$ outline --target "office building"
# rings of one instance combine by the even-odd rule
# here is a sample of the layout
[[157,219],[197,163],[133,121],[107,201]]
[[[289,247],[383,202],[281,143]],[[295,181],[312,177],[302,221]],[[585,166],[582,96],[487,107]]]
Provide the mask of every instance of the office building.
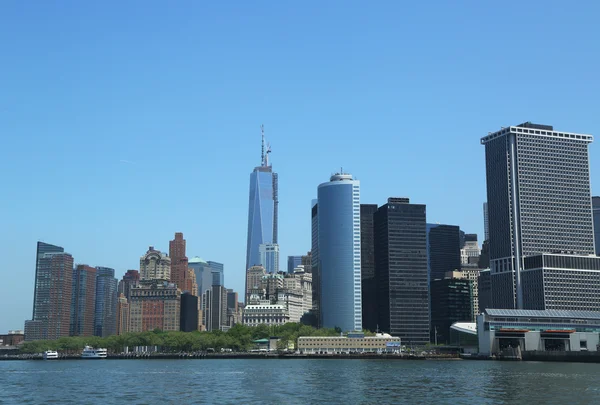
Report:
[[[527,123],[516,126],[505,127],[482,138],[480,143],[485,144],[490,248],[490,262],[492,293],[492,305],[496,308],[524,308],[525,289],[522,280],[524,258],[545,253],[572,255],[593,255],[595,251],[590,188],[590,174],[588,146],[594,138],[590,135],[554,131],[552,126]],[[565,269],[563,281],[567,281],[572,269]]]
[[171,261],[170,282],[176,284],[181,291],[186,291],[191,293],[194,288],[192,281],[189,277],[188,268],[188,259],[186,255],[186,241],[183,237],[183,233],[177,232],[173,240],[169,242],[169,256]]
[[484,226],[484,241],[490,240],[489,239],[489,226],[488,209],[487,202],[486,202],[484,203],[483,204]]
[[478,261],[481,254],[481,250],[478,244],[477,234],[464,234],[464,242],[462,247],[460,250],[460,259],[462,265],[477,264]]
[[266,297],[264,290],[258,289],[252,289],[249,295],[248,302],[244,308],[242,321],[244,325],[251,326],[257,326],[263,324],[268,326],[275,325],[282,325],[291,321],[288,308],[282,295],[279,300],[272,300]]
[[312,252],[310,251],[305,255],[301,256],[301,264],[304,268],[306,273],[312,273]]
[[72,294],[71,315],[71,323],[70,334],[73,336],[94,336],[94,330],[95,309],[96,295],[96,268],[87,265],[79,264],[73,270]]
[[375,277],[374,237],[374,221],[373,217],[378,208],[377,204],[360,204],[360,211],[361,259],[361,283],[362,305],[362,328],[371,331],[376,331],[377,327],[377,289]]
[[116,330],[117,335],[121,335],[129,332],[130,316],[130,310],[128,301],[124,294],[120,293],[118,298],[117,305],[117,332]]
[[472,285],[471,280],[455,278],[445,278],[443,279],[431,280],[431,341],[437,344],[450,344],[450,328],[454,322],[474,322],[472,302]]
[[198,330],[198,307],[199,309],[198,297],[193,295],[189,292],[185,292],[181,295],[180,318],[180,330],[184,332],[190,332]]
[[594,196],[592,199],[593,219],[593,223],[595,242],[595,253],[597,256],[600,255],[600,197]]
[[275,274],[279,273],[279,245],[277,244],[268,243],[259,245],[260,260],[260,264],[264,266],[266,271],[271,274]]
[[344,331],[362,330],[361,281],[360,210],[360,182],[347,173],[337,173],[331,176],[330,181],[318,186],[318,253],[320,284],[320,314],[321,326],[329,328],[339,327]]
[[315,327],[321,327],[321,311],[320,307],[321,287],[321,282],[319,262],[318,239],[318,200],[312,200],[311,213],[311,268],[313,284],[313,310],[316,320]]
[[114,276],[115,272],[113,268],[100,267],[96,267],[96,287],[95,310],[94,333],[95,336],[105,337],[116,334],[117,320],[117,280]]
[[463,279],[471,281],[472,299],[472,310],[473,312],[472,319],[475,320],[477,315],[480,313],[479,306],[479,286],[480,272],[482,271],[475,266],[471,266],[467,267],[463,267],[460,271],[447,272],[445,278]]
[[288,256],[287,267],[287,272],[291,274],[297,266],[303,264],[302,261],[303,256]]
[[246,283],[247,289],[245,294],[246,298],[245,301],[247,305],[250,296],[250,292],[254,289],[261,288],[263,277],[267,274],[263,266],[253,266],[247,270],[246,275]]
[[141,281],[163,281],[170,282],[171,264],[171,258],[156,249],[151,245],[145,255],[140,258],[140,277]]
[[375,267],[377,285],[379,328],[383,331],[402,338],[403,342],[417,345],[429,343],[430,337],[428,265],[427,252],[426,205],[410,204],[409,198],[389,198],[388,203],[379,208],[374,215]]
[[238,307],[238,293],[234,291],[232,290],[234,289],[228,289],[226,290],[227,294],[227,306],[228,310],[230,309],[235,313],[237,313],[239,308]]
[[118,284],[118,294],[123,294],[128,300],[130,296],[130,289],[138,285],[140,280],[140,274],[138,270],[127,270],[122,279]]
[[157,280],[144,283],[131,290],[130,307],[130,332],[138,332],[151,331],[157,329],[164,331],[180,331],[180,315],[181,293],[175,284]]
[[460,239],[459,234],[460,230],[458,226],[435,224],[427,224],[427,244],[428,266],[430,281],[444,278],[447,272],[460,269],[461,265],[461,258]]
[[287,274],[283,279],[283,292],[292,294],[296,297],[300,297],[300,305],[299,314],[300,318],[296,319],[291,313],[291,322],[300,322],[301,317],[312,309],[312,274],[305,271],[302,265],[301,265],[296,268],[292,274]]
[[[264,129],[261,125],[262,135],[262,143],[261,162],[260,166],[256,167],[250,176],[249,201],[248,228],[247,240],[246,271],[253,266],[261,264],[259,248],[261,244],[278,244],[277,229],[278,225],[278,178],[277,174],[273,172],[272,167],[269,163],[270,145],[265,148]],[[248,286],[244,289],[248,292]]]
[[492,299],[491,276],[490,269],[484,269],[480,271],[478,279],[478,305],[479,307],[478,314],[484,310],[493,307],[492,303]]
[[223,286],[217,285],[213,285],[210,290],[208,290],[203,294],[202,311],[204,318],[204,324],[207,331],[220,330],[225,332],[228,328],[227,305],[227,289]]
[[212,269],[209,263],[201,258],[196,256],[189,260],[188,264],[189,268],[193,270],[197,284],[198,296],[201,297],[204,292],[212,287],[213,280]]
[[33,319],[25,322],[25,340],[51,340],[66,336],[69,336],[71,320],[72,285],[73,271],[73,257],[69,254],[64,252],[63,248],[38,241],[37,247],[33,315]]
[[224,266],[223,264],[212,261],[208,261],[211,271],[212,282],[212,286],[217,285],[224,286]]

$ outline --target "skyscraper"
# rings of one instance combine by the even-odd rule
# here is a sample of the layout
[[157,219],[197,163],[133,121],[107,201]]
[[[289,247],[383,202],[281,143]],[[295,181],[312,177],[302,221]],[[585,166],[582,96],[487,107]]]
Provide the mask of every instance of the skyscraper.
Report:
[[155,329],[159,329],[163,331],[180,331],[180,316],[181,294],[179,289],[173,284],[158,280],[150,280],[131,290],[130,309],[130,332],[136,332],[151,331]]
[[[594,254],[594,237],[592,219],[588,147],[594,137],[588,135],[554,131],[552,126],[528,123],[507,127],[481,138],[481,143],[485,145],[490,249],[490,263],[492,294],[492,303],[495,308],[524,308],[524,290],[522,282],[522,272],[527,257],[547,253],[553,253],[585,256]],[[527,266],[532,270],[530,279],[546,283],[550,274],[545,270],[541,256],[539,260],[528,260]],[[562,267],[566,270],[564,281],[568,279],[567,273],[574,275],[574,263],[567,265],[565,261]],[[543,285],[537,285],[531,290],[544,291]]]
[[360,206],[360,183],[347,173],[337,173],[332,175],[329,182],[318,185],[318,252],[320,283],[320,304],[321,326],[330,328],[339,327],[345,331],[362,330],[361,283]]
[[125,333],[129,332],[130,318],[130,308],[128,300],[123,293],[120,293],[118,298],[117,307],[117,335],[121,335]]
[[94,331],[95,305],[96,299],[96,268],[86,265],[77,265],[73,271],[71,321],[71,329],[70,334],[74,336],[94,336]]
[[183,237],[183,233],[177,232],[173,240],[169,242],[169,256],[171,260],[170,281],[176,285],[182,291],[186,291],[191,292],[192,288],[191,281],[188,277],[188,259],[186,255],[186,241]]
[[362,311],[363,329],[372,331],[376,331],[377,327],[377,290],[375,276],[374,237],[374,221],[373,217],[378,208],[377,204],[360,204],[360,211],[361,254],[361,278],[362,300]]
[[184,332],[190,332],[198,330],[198,311],[199,307],[198,302],[198,297],[186,292],[181,295],[180,310],[180,330]]
[[208,261],[208,264],[210,267],[211,274],[212,278],[212,282],[211,286],[217,285],[224,286],[224,265],[221,263],[216,262],[212,261]]
[[431,281],[431,323],[432,327],[431,334],[431,341],[437,343],[450,344],[450,327],[455,322],[473,322],[472,295],[473,284],[470,280],[450,277]]
[[304,263],[302,263],[302,257],[304,256],[288,256],[287,267],[287,271],[290,275],[291,274],[293,273],[295,268],[300,265]]
[[123,277],[119,282],[118,287],[118,293],[123,294],[128,300],[130,296],[130,289],[138,285],[140,280],[140,274],[138,270],[127,270]]
[[321,326],[320,304],[321,290],[320,266],[319,261],[318,236],[318,200],[312,200],[311,215],[311,267],[313,286],[313,293],[312,297],[313,303],[313,311],[316,318],[316,328]]
[[117,280],[114,276],[115,272],[113,268],[100,267],[96,267],[96,289],[95,310],[94,335],[104,337],[116,334],[117,322]]
[[141,281],[154,281],[152,280],[170,281],[171,265],[171,258],[156,249],[151,245],[145,255],[140,258],[140,277]]
[[278,217],[278,179],[277,174],[273,172],[272,167],[269,163],[270,145],[265,149],[264,131],[261,125],[262,135],[262,142],[261,165],[255,168],[250,177],[249,200],[248,228],[247,243],[246,268],[247,271],[251,266],[260,264],[260,258],[259,245],[269,243],[278,244],[277,232]]
[[489,240],[489,224],[488,211],[488,207],[487,202],[484,202],[483,205],[484,225],[484,241]]
[[279,245],[277,244],[268,243],[259,245],[260,259],[260,264],[264,266],[267,272],[271,274],[277,274],[279,271]]
[[431,224],[427,224],[427,242],[428,264],[430,281],[438,279],[444,279],[446,272],[458,270],[461,268],[461,254],[459,232],[459,227],[451,225]]
[[201,258],[196,256],[189,260],[188,264],[189,268],[193,270],[196,276],[196,281],[198,288],[198,295],[200,298],[206,290],[211,288],[212,284],[212,270],[209,263]]
[[64,252],[63,248],[38,241],[36,260],[36,274],[34,294],[33,320],[25,322],[25,340],[54,339],[65,336],[69,336],[71,319],[72,284],[73,270],[73,257],[69,254]]
[[600,255],[600,197],[596,196],[592,197],[593,217],[593,222],[595,242],[595,253],[597,256]]
[[374,215],[375,259],[375,270],[377,282],[379,325],[381,330],[402,338],[402,342],[408,344],[425,344],[429,342],[430,335],[429,312],[429,294],[427,252],[426,205],[410,204],[409,198],[389,198],[388,203],[380,207]]

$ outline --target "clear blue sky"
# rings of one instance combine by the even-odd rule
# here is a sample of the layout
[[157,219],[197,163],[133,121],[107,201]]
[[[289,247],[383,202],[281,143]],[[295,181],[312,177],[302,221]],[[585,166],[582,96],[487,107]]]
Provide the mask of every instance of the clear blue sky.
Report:
[[[119,279],[126,269],[136,269],[149,244],[166,251],[175,231],[184,232],[189,255],[225,263],[225,285],[243,292],[249,174],[260,161],[260,124],[264,124],[273,150],[271,160],[280,177],[280,242],[283,256],[306,253],[310,247],[310,203],[320,183],[341,166],[361,180],[362,202],[383,204],[389,196],[405,196],[428,206],[428,221],[460,225],[466,231],[482,234],[482,203],[485,199],[484,150],[478,140],[488,132],[526,121],[550,124],[561,130],[600,135],[599,103],[600,85],[600,3],[552,1],[464,2],[275,2],[158,2],[154,1],[48,2],[3,1],[0,5],[0,138],[3,151],[0,161],[0,246],[4,247],[0,276],[0,332],[23,327],[23,321],[31,316],[37,239],[63,246],[80,263],[115,267]],[[591,144],[592,182],[597,185],[600,145]]]

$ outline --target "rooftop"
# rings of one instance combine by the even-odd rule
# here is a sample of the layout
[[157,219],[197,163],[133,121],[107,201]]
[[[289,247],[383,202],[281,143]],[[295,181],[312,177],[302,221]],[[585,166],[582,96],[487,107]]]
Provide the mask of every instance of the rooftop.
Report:
[[488,315],[498,317],[522,317],[545,318],[566,318],[589,319],[596,319],[600,320],[600,312],[593,311],[571,310],[535,310],[513,309],[485,309],[485,313]]

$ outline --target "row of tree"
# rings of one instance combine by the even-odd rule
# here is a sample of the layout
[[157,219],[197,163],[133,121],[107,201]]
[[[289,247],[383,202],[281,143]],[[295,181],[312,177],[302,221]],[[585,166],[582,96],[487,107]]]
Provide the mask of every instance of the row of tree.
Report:
[[341,334],[339,329],[316,328],[298,323],[288,323],[280,326],[274,326],[260,325],[253,327],[237,324],[226,332],[219,331],[203,332],[164,332],[159,330],[110,336],[103,338],[94,336],[88,337],[65,337],[50,341],[37,341],[25,342],[21,347],[22,353],[39,353],[49,350],[54,350],[64,353],[78,353],[86,346],[107,348],[111,353],[122,353],[127,348],[132,349],[138,346],[158,346],[162,352],[193,352],[204,351],[210,348],[220,351],[222,347],[236,351],[248,351],[255,347],[253,341],[274,336],[281,338],[278,344],[278,349],[286,349],[291,342],[296,348],[298,336],[335,336]]

